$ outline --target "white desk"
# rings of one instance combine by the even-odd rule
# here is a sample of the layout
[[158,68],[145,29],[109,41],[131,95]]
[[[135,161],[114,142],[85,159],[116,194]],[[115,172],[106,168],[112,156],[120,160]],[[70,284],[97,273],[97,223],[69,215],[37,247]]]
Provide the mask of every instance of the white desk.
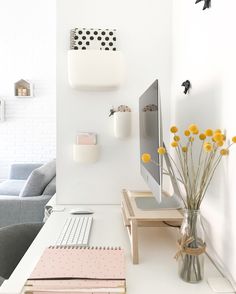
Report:
[[[204,294],[213,293],[206,281],[207,277],[216,277],[221,275],[210,262],[206,257],[205,277],[205,281],[198,284],[188,284],[180,280],[178,276],[177,263],[173,257],[176,252],[176,230],[173,228],[148,228],[140,229],[140,265],[132,265],[130,254],[130,248],[127,233],[122,221],[120,205],[94,205],[89,207],[95,211],[93,225],[90,240],[90,245],[113,246],[121,246],[126,250],[127,276],[127,294],[152,294],[156,293],[167,294],[178,293],[185,294]],[[27,279],[41,255],[45,247],[55,243],[66,217],[68,216],[68,209],[64,212],[54,212],[48,220],[9,279],[4,283],[0,289],[0,293],[12,294],[15,293],[20,293],[26,279]]]

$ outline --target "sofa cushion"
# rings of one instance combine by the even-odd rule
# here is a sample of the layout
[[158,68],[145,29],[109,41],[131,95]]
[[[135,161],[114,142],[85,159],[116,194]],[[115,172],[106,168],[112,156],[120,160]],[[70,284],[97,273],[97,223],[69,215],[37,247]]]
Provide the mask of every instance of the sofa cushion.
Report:
[[55,177],[56,173],[56,160],[53,160],[36,169],[31,173],[20,193],[19,197],[37,196],[42,195],[43,192],[45,188],[51,180]]
[[27,180],[27,179],[33,170],[42,166],[42,163],[15,163],[11,164],[11,165],[9,178],[12,179],[23,180]]
[[43,195],[54,195],[56,192],[56,175],[49,183],[46,187],[43,192]]
[[24,180],[7,180],[1,183],[0,184],[0,195],[4,195],[19,196],[20,193],[26,181]]

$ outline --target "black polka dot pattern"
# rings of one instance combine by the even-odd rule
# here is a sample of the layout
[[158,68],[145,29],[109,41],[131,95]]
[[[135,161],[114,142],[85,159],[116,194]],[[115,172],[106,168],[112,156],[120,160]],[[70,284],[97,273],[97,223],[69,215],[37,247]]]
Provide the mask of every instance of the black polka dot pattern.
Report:
[[71,46],[70,44],[70,49],[75,50],[92,50],[90,49],[99,50],[110,50],[115,51],[117,50],[116,37],[116,30],[103,29],[83,28],[76,28],[72,30],[71,31],[71,36],[70,40]]

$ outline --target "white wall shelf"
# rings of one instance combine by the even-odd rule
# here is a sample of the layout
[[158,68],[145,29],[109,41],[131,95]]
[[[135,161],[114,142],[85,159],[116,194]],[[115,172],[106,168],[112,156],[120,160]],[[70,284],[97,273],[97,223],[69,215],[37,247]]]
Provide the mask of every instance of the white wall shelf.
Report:
[[18,81],[14,84],[14,96],[18,98],[32,98],[33,96],[33,85],[30,81],[22,79]]
[[68,77],[70,86],[75,89],[82,90],[107,90],[118,87],[120,86],[124,79],[124,74],[125,72],[123,55],[121,51],[101,50],[68,50]]

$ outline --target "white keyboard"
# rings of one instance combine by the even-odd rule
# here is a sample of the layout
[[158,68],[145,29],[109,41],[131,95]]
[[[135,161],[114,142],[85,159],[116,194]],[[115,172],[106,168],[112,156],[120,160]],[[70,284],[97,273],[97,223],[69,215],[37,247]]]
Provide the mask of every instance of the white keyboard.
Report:
[[93,218],[90,216],[72,216],[67,218],[59,237],[56,243],[56,246],[65,245],[72,245],[87,246],[89,241],[90,232],[92,225]]

